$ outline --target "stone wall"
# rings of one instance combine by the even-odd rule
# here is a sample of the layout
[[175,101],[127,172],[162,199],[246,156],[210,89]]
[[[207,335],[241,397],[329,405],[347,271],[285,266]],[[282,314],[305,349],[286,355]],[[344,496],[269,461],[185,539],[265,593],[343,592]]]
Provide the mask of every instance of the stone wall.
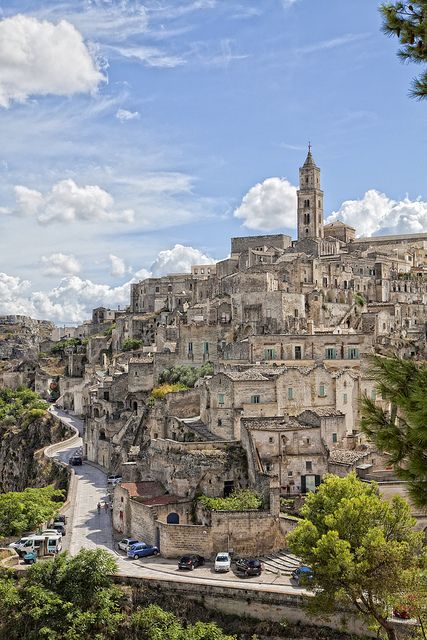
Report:
[[240,588],[230,588],[223,585],[180,582],[168,579],[140,578],[125,576],[115,576],[115,582],[128,585],[146,587],[164,595],[184,600],[192,600],[202,603],[204,607],[226,614],[253,618],[257,620],[267,620],[280,622],[287,621],[292,624],[303,624],[332,629],[365,637],[376,637],[374,633],[368,631],[356,614],[347,610],[336,613],[327,620],[309,616],[306,610],[306,606],[309,596],[297,592],[291,589],[279,588],[270,585],[268,591],[260,590],[257,586],[246,583]]

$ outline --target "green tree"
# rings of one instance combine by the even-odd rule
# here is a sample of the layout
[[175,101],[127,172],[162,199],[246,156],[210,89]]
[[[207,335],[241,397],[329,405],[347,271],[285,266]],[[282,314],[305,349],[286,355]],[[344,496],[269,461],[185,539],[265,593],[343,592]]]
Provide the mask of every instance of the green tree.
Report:
[[136,640],[236,640],[235,636],[225,635],[221,629],[214,623],[208,623],[198,622],[193,625],[189,625],[184,628],[180,621],[174,614],[165,611],[160,607],[156,605],[151,605],[133,614],[131,624],[132,637]]
[[363,483],[353,474],[343,478],[328,474],[317,491],[308,496],[302,511],[305,518],[288,537],[288,545],[313,571],[313,579],[307,587],[315,593],[309,606],[314,613],[332,613],[338,605],[351,605],[384,635],[391,640],[396,640],[395,631],[388,618],[396,595],[407,590],[409,576],[418,569],[422,556],[422,534],[413,531],[415,520],[411,517],[408,503],[397,495],[389,502],[380,499],[376,484]]
[[427,458],[425,453],[427,449],[427,364],[395,357],[387,357],[374,356],[372,360],[371,373],[377,382],[377,388],[383,400],[390,404],[388,408],[384,408],[365,396],[361,404],[361,423],[362,429],[369,439],[382,451],[388,453],[390,462],[394,467],[398,476],[407,481],[412,500],[419,506],[427,506]]
[[113,585],[110,574],[116,571],[116,562],[112,555],[102,550],[84,550],[72,558],[65,554],[58,555],[53,561],[34,565],[21,579],[14,581],[5,574],[0,577],[0,640],[90,640],[112,640],[123,625],[125,620],[122,610],[122,593],[119,588]]
[[19,535],[27,531],[33,530],[52,519],[58,512],[61,505],[59,501],[63,499],[63,491],[56,489],[52,486],[42,488],[28,488],[21,492],[9,492],[4,494],[0,494],[0,536],[6,536]]
[[[427,62],[427,0],[416,0],[412,2],[406,0],[394,2],[385,2],[379,7],[383,18],[383,30],[387,35],[396,36],[399,40],[402,46],[398,53],[399,57],[404,61],[411,61],[417,63],[422,64]],[[414,79],[411,91],[412,96],[420,99],[427,97],[427,69],[419,77]]]

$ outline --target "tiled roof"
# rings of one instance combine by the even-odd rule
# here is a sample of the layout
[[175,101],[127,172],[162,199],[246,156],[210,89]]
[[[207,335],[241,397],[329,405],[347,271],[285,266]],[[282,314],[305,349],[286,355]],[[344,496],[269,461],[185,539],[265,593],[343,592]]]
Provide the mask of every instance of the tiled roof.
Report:
[[231,380],[236,381],[266,381],[269,379],[259,371],[252,369],[245,371],[228,371],[221,374],[228,376]]
[[340,449],[335,449],[330,452],[329,462],[345,464],[354,464],[358,460],[365,457],[368,451],[356,451]]
[[147,500],[143,500],[143,504],[149,506],[162,505],[178,503],[183,501],[183,499],[175,495],[170,495],[165,495],[149,498]]
[[320,417],[340,417],[344,415],[342,412],[332,407],[318,407],[314,408],[311,408],[306,410]]
[[160,482],[154,481],[146,481],[142,482],[129,482],[121,483],[120,487],[126,490],[130,497],[140,497],[149,499],[153,498],[157,496],[161,496],[165,494],[165,490],[163,486]]

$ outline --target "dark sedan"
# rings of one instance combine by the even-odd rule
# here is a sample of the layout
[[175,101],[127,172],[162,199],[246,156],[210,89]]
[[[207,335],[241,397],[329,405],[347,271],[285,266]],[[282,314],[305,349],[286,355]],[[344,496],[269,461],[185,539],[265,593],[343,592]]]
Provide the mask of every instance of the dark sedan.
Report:
[[196,554],[186,555],[181,557],[178,563],[178,569],[185,569],[194,570],[195,567],[204,565],[205,561],[204,557]]
[[246,576],[260,576],[263,570],[263,566],[260,560],[255,558],[241,558],[236,561],[236,570],[237,572]]

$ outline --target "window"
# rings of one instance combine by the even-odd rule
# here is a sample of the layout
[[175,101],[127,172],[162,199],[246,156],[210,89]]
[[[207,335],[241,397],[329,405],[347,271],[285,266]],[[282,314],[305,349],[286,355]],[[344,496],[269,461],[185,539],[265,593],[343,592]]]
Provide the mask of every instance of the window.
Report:
[[319,386],[319,396],[321,397],[325,397],[326,395],[325,390],[325,386],[322,382]]
[[208,354],[209,352],[209,342],[204,342],[203,345],[203,350],[204,354]]
[[188,351],[189,353],[193,353],[193,342],[189,342],[188,345]]
[[310,443],[310,438],[306,438],[306,444],[309,445]]
[[274,438],[273,437],[269,437],[269,443],[273,443],[274,442]]
[[325,358],[328,359],[337,359],[337,352],[336,348],[331,347],[327,347],[325,350]]
[[290,387],[288,389],[288,400],[293,400],[293,389],[294,388]]
[[374,388],[371,392],[371,400],[374,401],[376,400],[376,391]]
[[275,360],[276,358],[276,354],[275,349],[271,348],[267,348],[264,352],[264,359],[267,360]]
[[158,293],[160,292],[160,287],[158,286],[155,287],[155,292]]
[[223,393],[219,393],[218,396],[218,405],[224,405],[224,395]]
[[333,433],[332,436],[332,441],[333,443],[337,443],[337,433]]
[[295,352],[294,350],[295,355],[295,359],[297,360],[301,360],[302,356],[302,351],[301,346],[295,346]]
[[348,359],[352,360],[354,359],[358,359],[359,357],[359,351],[357,347],[349,347],[348,350]]
[[222,426],[222,420],[218,418],[217,423],[218,426]]
[[201,274],[204,274],[204,270],[203,267],[201,270]]
[[312,472],[313,468],[312,470],[312,461],[306,461],[306,472]]
[[291,477],[293,476],[293,472],[292,470],[288,470],[287,475],[289,476],[287,477]]
[[299,314],[299,310],[298,309],[294,309],[294,317],[297,318],[298,318]]
[[259,404],[260,402],[260,396],[258,395],[252,395],[251,398],[251,404]]
[[347,404],[348,399],[347,394],[348,393],[344,393],[343,396],[343,404]]

